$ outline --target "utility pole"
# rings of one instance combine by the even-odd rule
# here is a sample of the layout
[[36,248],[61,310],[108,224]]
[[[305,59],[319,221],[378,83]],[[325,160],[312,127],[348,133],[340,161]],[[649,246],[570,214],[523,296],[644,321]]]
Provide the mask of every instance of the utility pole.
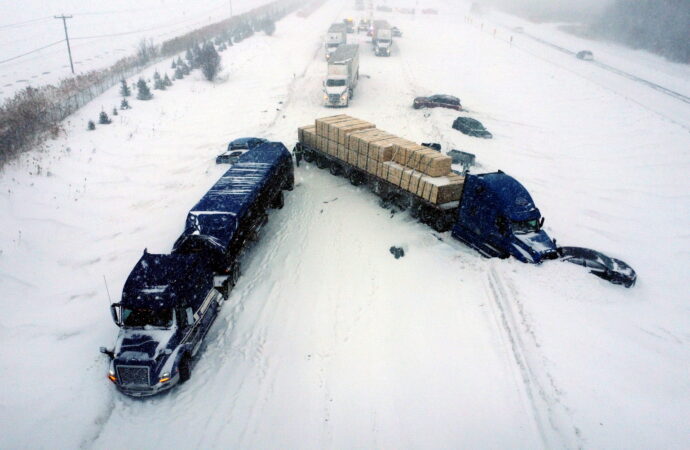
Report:
[[66,23],[66,19],[72,18],[72,16],[66,16],[65,17],[64,12],[62,16],[54,16],[54,18],[58,19],[62,19],[64,27],[65,35],[68,51],[68,52],[72,74],[75,74],[74,69],[69,41]]

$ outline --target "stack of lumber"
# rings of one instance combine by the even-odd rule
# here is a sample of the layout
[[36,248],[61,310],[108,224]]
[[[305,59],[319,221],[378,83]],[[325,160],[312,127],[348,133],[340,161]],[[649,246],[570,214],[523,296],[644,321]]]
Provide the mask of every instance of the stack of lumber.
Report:
[[464,177],[451,172],[451,157],[379,129],[372,123],[343,114],[315,119],[315,124],[298,128],[298,138],[300,143],[337,158],[404,189],[434,204],[440,204],[459,200],[462,193]]

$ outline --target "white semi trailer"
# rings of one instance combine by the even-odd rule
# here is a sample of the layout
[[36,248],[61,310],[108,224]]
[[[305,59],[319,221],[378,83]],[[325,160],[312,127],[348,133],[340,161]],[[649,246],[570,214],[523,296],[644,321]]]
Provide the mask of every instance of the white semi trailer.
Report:
[[324,101],[326,106],[338,106],[347,107],[352,97],[359,78],[359,46],[355,44],[346,44],[338,47],[337,49],[331,56],[328,63],[327,76],[324,82]]
[[326,38],[325,47],[325,54],[326,60],[329,60],[331,55],[334,53],[339,46],[347,43],[347,25],[344,23],[334,23],[329,27]]

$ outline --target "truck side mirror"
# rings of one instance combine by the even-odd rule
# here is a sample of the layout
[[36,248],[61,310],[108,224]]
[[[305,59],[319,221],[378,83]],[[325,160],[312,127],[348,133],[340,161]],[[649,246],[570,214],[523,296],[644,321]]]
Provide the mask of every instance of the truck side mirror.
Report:
[[109,350],[105,347],[101,346],[99,349],[100,352],[106,355],[111,359],[115,358],[114,357],[114,355],[113,350]]
[[111,305],[111,315],[114,322],[118,327],[121,327],[121,307],[120,303],[116,303]]
[[541,218],[539,222],[539,228],[540,230],[543,226],[545,219],[546,218],[542,217]]

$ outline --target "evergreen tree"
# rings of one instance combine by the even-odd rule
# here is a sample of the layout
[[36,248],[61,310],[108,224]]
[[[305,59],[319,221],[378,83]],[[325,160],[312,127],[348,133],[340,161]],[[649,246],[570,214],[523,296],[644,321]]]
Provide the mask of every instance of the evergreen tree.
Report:
[[192,49],[191,47],[186,50],[185,57],[186,60],[188,65],[192,65],[194,58],[192,51]]
[[96,127],[94,122],[91,120],[89,120],[87,126],[87,130],[92,131],[93,129],[94,131]]
[[263,26],[263,30],[267,36],[272,36],[276,29],[275,24],[272,20],[268,19],[267,18],[264,22]]
[[176,63],[176,66],[180,66],[184,64],[184,63],[181,57],[179,55]]
[[110,124],[111,122],[110,118],[109,117],[105,111],[101,111],[99,115],[99,124]]
[[142,100],[150,100],[153,96],[146,82],[143,78],[140,78],[137,83],[137,87],[138,91],[137,95],[137,99]]
[[173,58],[171,65],[171,69],[175,69],[176,67],[176,62]]
[[112,111],[112,115],[115,116],[119,115],[118,114],[118,112],[117,108],[114,107]]
[[157,78],[154,75],[154,89],[157,90],[165,90],[166,88],[165,84],[164,84],[162,79],[161,78],[159,74]]
[[131,108],[128,102],[124,97],[121,102],[120,109],[122,110],[126,110]]
[[211,42],[207,42],[200,52],[200,63],[202,71],[207,80],[212,81],[220,70],[220,58],[214,46]]
[[120,93],[123,97],[127,97],[131,95],[131,92],[129,87],[125,79],[122,79],[121,82]]
[[178,65],[175,71],[174,78],[179,80],[184,78],[184,74],[181,66]]
[[168,87],[171,86],[172,86],[172,82],[170,78],[168,76],[166,72],[163,82],[164,86]]
[[158,71],[156,70],[154,73],[153,77],[154,81],[161,80],[161,77]]

